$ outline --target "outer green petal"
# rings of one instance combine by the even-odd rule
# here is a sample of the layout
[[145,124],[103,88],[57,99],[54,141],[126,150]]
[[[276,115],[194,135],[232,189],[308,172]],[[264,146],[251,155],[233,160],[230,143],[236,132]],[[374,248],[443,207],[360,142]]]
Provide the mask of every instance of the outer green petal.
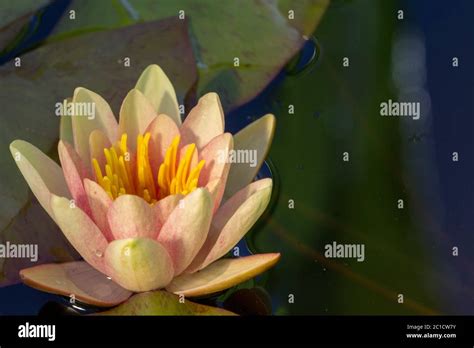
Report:
[[48,213],[54,219],[50,203],[52,193],[57,195],[69,197],[70,195],[65,181],[63,172],[59,165],[30,143],[20,140],[15,140],[10,145],[10,150],[15,161],[29,186],[41,205]]
[[224,259],[217,261],[200,271],[192,274],[186,273],[174,279],[166,288],[168,291],[190,297],[201,296],[214,293],[231,287],[254,277],[270,268],[277,263],[280,257],[280,253],[271,253],[269,254],[258,254],[250,256],[233,259]]
[[221,308],[213,307],[195,303],[187,300],[183,303],[179,296],[170,293],[165,291],[154,291],[136,294],[123,304],[109,310],[95,314],[93,315],[132,316],[136,315],[145,316],[154,316],[163,315],[172,316],[183,315],[188,316],[205,315],[220,316],[225,315],[227,316],[235,314]]
[[172,84],[161,68],[157,65],[149,65],[143,72],[137,82],[135,88],[139,90],[148,98],[157,114],[165,114],[172,118],[176,122],[177,126],[181,124],[181,119],[176,94]]
[[131,292],[122,288],[105,275],[94,269],[87,262],[81,261],[58,264],[49,264],[41,265],[21,270],[20,275],[24,283],[34,288],[51,293],[63,295],[72,298],[72,294],[76,300],[89,304],[102,307],[111,307],[123,302],[131,296]]
[[107,271],[113,280],[128,290],[136,292],[148,291],[165,287],[171,281],[174,272],[172,262],[168,253],[162,245],[154,240],[146,238],[130,238],[126,239],[116,240],[110,243],[106,251],[105,256],[107,267]]
[[275,117],[271,114],[267,114],[245,127],[234,136],[234,151],[248,150],[257,152],[257,163],[255,167],[251,167],[249,163],[233,163],[231,166],[224,195],[224,199],[228,198],[247,185],[252,182],[255,177],[268,153],[273,138],[275,126]]
[[73,99],[73,103],[86,103],[95,105],[95,117],[93,118],[85,116],[72,116],[72,126],[74,137],[74,145],[76,150],[83,161],[90,166],[89,137],[92,131],[99,129],[106,135],[111,143],[115,142],[117,138],[117,131],[118,129],[116,120],[110,107],[106,101],[99,95],[82,87],[75,88]]
[[191,273],[200,270],[224,255],[235,246],[238,242],[251,228],[265,210],[270,200],[272,188],[272,180],[267,178],[255,182],[240,191],[222,205],[216,213],[213,219],[206,241],[196,257],[185,272]]

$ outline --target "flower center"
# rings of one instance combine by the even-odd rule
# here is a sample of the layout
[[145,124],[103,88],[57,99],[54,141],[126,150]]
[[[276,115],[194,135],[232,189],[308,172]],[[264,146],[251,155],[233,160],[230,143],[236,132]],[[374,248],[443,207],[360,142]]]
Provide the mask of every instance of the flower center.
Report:
[[116,144],[109,148],[103,149],[106,161],[103,173],[97,159],[93,157],[92,162],[97,182],[107,193],[113,199],[125,194],[134,194],[140,196],[151,204],[169,195],[176,194],[188,194],[197,188],[200,173],[206,161],[202,160],[191,169],[191,163],[196,147],[194,143],[187,147],[184,157],[178,160],[178,148],[180,140],[180,135],[175,137],[166,152],[164,161],[159,168],[156,183],[153,176],[149,155],[150,132],[143,135],[138,135],[135,162],[133,164],[127,145],[127,135],[125,132]]

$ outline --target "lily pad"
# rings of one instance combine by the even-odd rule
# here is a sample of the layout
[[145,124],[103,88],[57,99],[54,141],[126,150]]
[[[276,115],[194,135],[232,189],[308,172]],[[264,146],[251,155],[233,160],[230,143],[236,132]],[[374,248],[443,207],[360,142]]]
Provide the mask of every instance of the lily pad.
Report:
[[[71,2],[70,9],[76,10],[76,20],[71,20],[66,16],[57,26],[55,33],[57,38],[63,38],[89,31],[128,25],[132,22],[154,20],[171,16],[177,18],[180,14],[189,19],[189,32],[192,37],[199,70],[199,82],[197,89],[199,95],[212,91],[218,92],[224,107],[228,110],[253,98],[272,80],[281,69],[301,47],[305,40],[304,36],[311,35],[329,4],[329,0],[310,0],[295,2],[284,0],[270,2],[264,1],[234,1],[230,2],[209,0],[194,1],[190,0],[167,1],[137,0],[128,1],[126,8],[114,2],[80,0]],[[234,58],[239,58],[239,67],[234,66]],[[292,16],[289,11],[294,11]]]
[[[55,116],[55,104],[72,95],[74,88],[81,86],[91,89],[103,96],[111,105],[117,116],[122,99],[133,88],[142,70],[151,63],[157,63],[172,77],[178,97],[181,101],[194,84],[197,77],[192,50],[185,25],[176,18],[161,21],[144,23],[120,29],[87,34],[49,44],[23,55],[21,68],[6,66],[0,67],[0,103],[2,107],[2,126],[0,130],[0,147],[6,151],[11,141],[21,139],[30,142],[52,157],[58,159],[56,146],[59,133],[59,117]],[[0,242],[32,243],[40,245],[41,262],[68,261],[77,257],[53,222],[40,208],[32,209],[36,204],[26,183],[10,155],[4,155],[0,160],[0,189],[2,200],[0,208]],[[0,285],[18,281],[18,270],[32,265],[15,259],[0,262]],[[149,44],[156,38],[158,33],[160,37],[159,44]],[[126,56],[130,58],[130,67],[124,66]]]
[[110,310],[99,313],[95,315],[183,315],[223,315],[227,316],[236,314],[220,308],[203,305],[192,302],[186,299],[180,301],[180,297],[165,291],[154,291],[152,292],[140,293],[132,297],[124,303]]

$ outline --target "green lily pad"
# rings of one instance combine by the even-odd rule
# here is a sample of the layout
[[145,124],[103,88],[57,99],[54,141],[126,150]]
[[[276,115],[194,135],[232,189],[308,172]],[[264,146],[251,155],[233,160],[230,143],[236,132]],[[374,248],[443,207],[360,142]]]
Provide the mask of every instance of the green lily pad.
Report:
[[[76,19],[63,18],[55,30],[56,38],[65,38],[69,36],[78,35],[85,31],[97,30],[128,25],[132,22],[154,20],[171,16],[177,18],[182,10],[189,21],[189,31],[194,43],[194,53],[197,58],[200,78],[197,89],[199,96],[209,91],[217,91],[225,108],[228,109],[246,102],[254,97],[265,87],[300,48],[304,42],[304,36],[310,35],[316,28],[330,0],[309,0],[294,2],[283,0],[273,2],[235,1],[230,2],[210,0],[193,1],[189,0],[167,1],[139,0],[130,0],[127,7],[123,7],[116,1],[92,1],[82,0],[72,2],[69,9],[76,11]],[[239,67],[234,66],[234,58],[239,58]],[[294,19],[288,12],[294,10]]]
[[95,315],[205,315],[218,316],[223,315],[227,316],[236,314],[223,309],[195,303],[183,298],[180,301],[180,297],[165,291],[154,291],[152,292],[138,293],[122,304],[110,310],[99,313]]
[[[11,157],[7,153],[10,142],[17,138],[30,142],[57,160],[57,142],[59,134],[59,117],[55,116],[55,104],[72,95],[74,88],[80,85],[93,90],[103,96],[111,105],[117,116],[122,99],[135,83],[143,69],[151,63],[158,63],[172,77],[178,96],[181,101],[194,84],[197,77],[192,50],[185,26],[177,19],[168,19],[163,21],[140,24],[120,29],[87,34],[43,46],[22,56],[22,68],[4,65],[0,69],[0,100],[2,119],[0,130],[0,146],[6,153],[0,160],[0,190],[2,201],[0,208],[0,242],[33,243],[41,246],[41,262],[68,261],[77,257],[53,222],[40,208],[32,209],[36,204],[28,187]],[[0,262],[0,285],[18,281],[18,270],[33,264],[14,259]],[[150,45],[159,32],[159,45]],[[130,57],[130,68],[123,65],[125,57]]]

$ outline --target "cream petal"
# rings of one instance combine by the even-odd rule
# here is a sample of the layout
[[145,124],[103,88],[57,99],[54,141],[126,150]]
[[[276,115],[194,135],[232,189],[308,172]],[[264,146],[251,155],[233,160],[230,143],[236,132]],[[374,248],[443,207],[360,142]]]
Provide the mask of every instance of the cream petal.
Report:
[[95,109],[95,116],[73,115],[72,118],[72,126],[74,137],[74,146],[81,159],[86,162],[86,166],[90,167],[89,161],[90,157],[89,144],[89,137],[91,132],[96,129],[101,130],[108,138],[112,143],[116,141],[118,128],[117,122],[109,105],[101,96],[93,92],[82,87],[79,87],[75,89],[72,102],[78,105],[93,105]]
[[157,65],[149,65],[143,72],[137,82],[135,88],[141,91],[151,103],[157,114],[167,114],[177,125],[181,125],[181,119],[176,94],[172,84],[161,68]]
[[66,182],[77,207],[84,211],[87,215],[92,216],[91,210],[83,184],[83,180],[90,177],[90,176],[82,161],[72,146],[69,144],[60,140],[58,144],[58,153]]
[[219,206],[222,199],[230,166],[228,159],[228,155],[233,148],[233,139],[231,133],[223,133],[210,141],[202,150],[199,154],[199,160],[205,160],[205,164],[200,174],[198,185],[200,187],[205,186],[219,178],[219,185],[216,189],[214,199],[214,211],[216,211]]
[[128,299],[132,293],[124,289],[115,283],[106,276],[93,268],[87,262],[81,261],[58,264],[45,264],[21,270],[20,275],[24,283],[34,288],[47,292],[62,295],[69,297],[73,295],[76,300],[99,307],[110,307],[118,305]]
[[223,133],[224,131],[224,115],[219,97],[216,93],[207,93],[199,99],[198,103],[189,113],[180,129],[182,137],[182,144],[195,143],[199,151],[201,149],[215,137]]
[[107,217],[107,213],[112,204],[112,200],[102,187],[94,181],[88,179],[84,179],[84,186],[85,190],[90,206],[93,220],[102,233],[109,242],[114,240],[109,224]]
[[107,217],[114,239],[120,239],[142,237],[154,238],[158,233],[155,216],[151,207],[145,200],[136,195],[124,194],[115,199],[107,213]]
[[183,198],[182,202],[174,209],[163,226],[158,236],[158,240],[166,249],[169,253],[173,262],[175,272],[175,276],[179,274],[188,266],[202,246],[207,236],[212,216],[212,202],[210,194],[206,189],[198,188]]
[[107,137],[101,130],[95,130],[90,133],[89,140],[89,147],[91,156],[89,160],[96,159],[99,164],[101,169],[105,168],[106,160],[104,152],[104,148],[111,148],[111,143]]
[[62,196],[70,197],[70,194],[61,167],[37,148],[31,144],[22,140],[15,140],[10,145],[10,151],[17,165],[29,186],[41,205],[52,218],[54,219],[50,203],[51,193]]
[[250,279],[267,270],[276,264],[280,257],[280,253],[270,253],[268,254],[259,254],[233,259],[222,259],[213,263],[204,269],[193,274],[185,273],[175,278],[165,289],[176,294],[181,294],[187,297],[193,297],[206,295],[218,292],[229,288]]
[[150,124],[144,133],[148,132],[151,134],[149,146],[150,158],[150,163],[155,178],[156,176],[160,165],[164,162],[166,151],[171,144],[173,139],[180,134],[176,123],[169,117],[163,114],[159,114]]
[[168,253],[162,245],[154,240],[147,238],[130,238],[126,239],[116,240],[110,243],[106,251],[105,256],[108,272],[112,279],[123,287],[131,291],[137,292],[148,291],[165,287],[171,281],[174,272],[172,262]]
[[272,188],[272,180],[267,178],[255,182],[238,192],[221,206],[214,216],[206,241],[196,257],[186,271],[191,273],[203,268],[224,255],[243,238],[265,210],[270,200]]
[[67,198],[52,195],[51,200],[51,207],[54,215],[54,219],[66,237],[72,245],[87,262],[99,271],[105,273],[103,256],[108,243],[105,237],[99,229],[87,215],[80,209],[74,205],[73,206]]
[[256,151],[257,159],[255,166],[253,167],[248,163],[233,163],[231,166],[224,195],[224,199],[228,198],[253,181],[267,155],[273,138],[275,126],[275,117],[271,114],[267,114],[250,124],[234,135],[234,151],[245,150]]
[[157,115],[150,101],[137,89],[131,89],[123,101],[120,111],[119,128],[119,134],[127,133],[128,137],[128,146],[132,151],[136,151],[136,146],[137,136],[144,133],[145,130],[156,117]]

